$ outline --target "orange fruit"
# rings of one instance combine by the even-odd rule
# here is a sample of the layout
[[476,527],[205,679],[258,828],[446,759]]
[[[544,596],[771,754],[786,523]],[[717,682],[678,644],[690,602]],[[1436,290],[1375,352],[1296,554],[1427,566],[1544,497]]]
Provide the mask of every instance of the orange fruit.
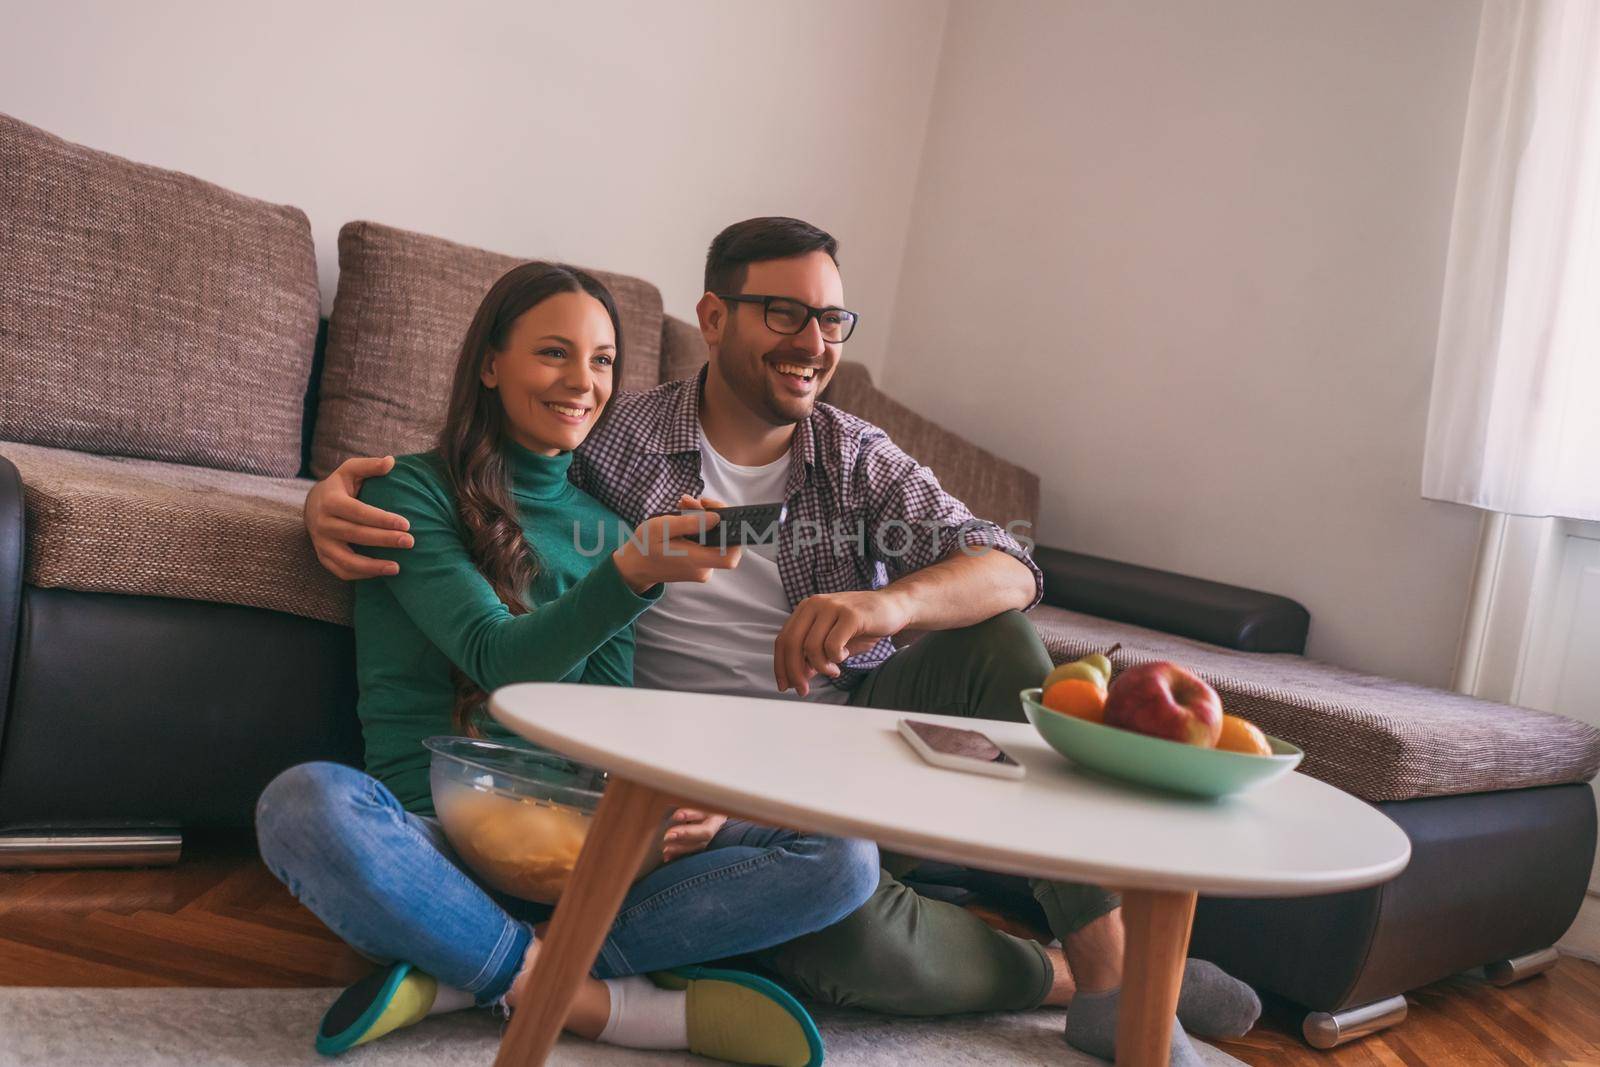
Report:
[[1221,732],[1215,746],[1218,749],[1256,755],[1267,756],[1272,755],[1272,750],[1262,731],[1251,722],[1230,714],[1224,714],[1222,723]]
[[1097,723],[1103,723],[1106,698],[1106,690],[1084,679],[1070,678],[1056,682],[1043,692],[1041,703],[1046,707],[1060,713]]

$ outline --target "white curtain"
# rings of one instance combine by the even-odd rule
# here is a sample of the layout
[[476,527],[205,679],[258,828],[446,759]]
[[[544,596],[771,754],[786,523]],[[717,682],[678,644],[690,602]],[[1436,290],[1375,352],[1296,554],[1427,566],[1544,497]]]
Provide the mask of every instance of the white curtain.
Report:
[[1421,495],[1505,513],[1600,520],[1600,0],[1484,0],[1452,225],[1428,422]]

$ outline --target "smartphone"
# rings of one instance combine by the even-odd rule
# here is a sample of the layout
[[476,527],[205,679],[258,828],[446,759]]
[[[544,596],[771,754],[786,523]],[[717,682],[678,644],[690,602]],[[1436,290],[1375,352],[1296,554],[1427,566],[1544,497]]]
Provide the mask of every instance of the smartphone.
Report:
[[[778,528],[787,516],[786,503],[774,503],[714,509],[720,520],[707,530],[687,535],[687,539],[706,545],[725,547],[733,545],[763,545],[775,543]],[[697,509],[680,510],[679,514],[695,514]]]
[[1026,769],[981,732],[908,719],[900,719],[898,725],[899,732],[909,744],[926,762],[943,768],[1012,779],[1022,779]]

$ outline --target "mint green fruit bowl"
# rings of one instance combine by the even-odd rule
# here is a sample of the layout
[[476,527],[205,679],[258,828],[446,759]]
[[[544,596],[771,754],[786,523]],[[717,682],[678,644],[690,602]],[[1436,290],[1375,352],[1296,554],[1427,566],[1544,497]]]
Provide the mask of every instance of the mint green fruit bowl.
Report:
[[1162,790],[1206,798],[1218,798],[1258,787],[1293,770],[1303,760],[1304,751],[1275,737],[1266,737],[1274,755],[1264,756],[1205,748],[1091,722],[1055,712],[1038,703],[1042,690],[1032,687],[1021,692],[1021,701],[1028,720],[1051,747],[1076,764],[1106,776]]

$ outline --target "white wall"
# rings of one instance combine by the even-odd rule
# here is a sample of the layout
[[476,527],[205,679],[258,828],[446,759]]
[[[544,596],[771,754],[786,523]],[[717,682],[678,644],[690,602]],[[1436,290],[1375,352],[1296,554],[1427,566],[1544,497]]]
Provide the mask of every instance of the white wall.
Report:
[[1475,553],[1478,512],[1419,498],[1420,468],[1447,236],[1480,5],[1468,0],[1230,0],[1222,4],[1105,0],[1003,2],[952,5],[896,307],[886,382],[896,397],[1042,474],[1041,542],[1284,593],[1309,606],[1313,619],[1309,652],[1319,658],[1424,683],[1449,685]]
[[168,0],[136,4],[83,1],[6,5],[0,13],[0,110],[71,140],[195,175],[250,195],[300,206],[312,218],[326,310],[336,283],[336,234],[341,223],[363,217],[516,254],[555,257],[646,277],[661,287],[668,311],[692,318],[707,244],[722,225],[757,214],[798,214],[840,235],[852,300],[870,310],[851,353],[875,368],[881,364],[947,4],[905,0],[745,3],[727,2],[319,2],[289,0],[253,5]]

